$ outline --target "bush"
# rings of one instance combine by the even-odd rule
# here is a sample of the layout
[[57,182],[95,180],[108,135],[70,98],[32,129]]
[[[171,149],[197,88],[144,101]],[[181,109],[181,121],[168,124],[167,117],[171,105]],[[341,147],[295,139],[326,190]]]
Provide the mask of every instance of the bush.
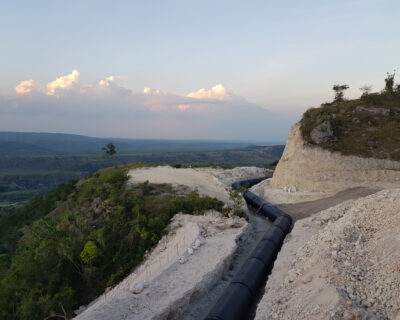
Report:
[[82,251],[79,256],[84,263],[88,265],[92,265],[95,261],[98,256],[98,249],[96,245],[93,241],[87,241]]
[[361,96],[361,100],[365,103],[369,105],[379,106],[383,104],[384,98],[383,100],[382,94],[376,93],[369,93],[371,94]]

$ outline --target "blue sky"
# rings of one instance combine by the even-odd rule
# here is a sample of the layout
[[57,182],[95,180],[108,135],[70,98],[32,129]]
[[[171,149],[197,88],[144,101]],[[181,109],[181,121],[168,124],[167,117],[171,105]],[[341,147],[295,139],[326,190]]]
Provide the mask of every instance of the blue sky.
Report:
[[[230,100],[240,101],[244,111],[246,105],[257,106],[287,120],[279,123],[287,129],[308,108],[332,99],[331,87],[335,83],[346,83],[350,85],[348,96],[355,97],[360,94],[358,87],[369,83],[376,90],[381,90],[386,72],[399,67],[400,1],[327,1],[188,1],[37,1],[1,1],[0,6],[0,33],[2,44],[0,52],[0,126],[9,130],[39,130],[46,131],[58,129],[43,122],[47,116],[47,123],[51,117],[51,109],[44,112],[41,106],[48,103],[45,92],[48,83],[75,70],[79,72],[80,92],[83,86],[92,85],[109,76],[115,76],[115,85],[135,95],[147,87],[180,97],[186,97],[202,88],[211,92],[211,88],[220,83],[229,93]],[[65,125],[63,131],[96,135],[146,136],[146,132],[117,128],[107,131],[99,129],[87,130],[93,123],[88,118],[86,123]],[[22,81],[32,79],[42,91],[42,97],[26,97],[18,115],[8,112],[11,105],[18,105],[20,97],[15,97],[15,87]],[[80,99],[70,97],[72,87],[67,95],[58,95],[56,103],[62,109],[76,110],[75,117],[81,119]],[[255,132],[245,138],[259,138],[260,134],[270,135],[275,126],[270,113],[263,133]],[[225,139],[230,137],[228,128],[215,132],[215,139]],[[175,138],[185,135],[179,130],[166,137]],[[169,114],[163,116],[176,123],[181,120]],[[152,130],[152,135],[166,135],[165,131]],[[36,117],[29,122],[27,109]],[[112,111],[102,108],[104,118]],[[204,138],[198,133],[187,138]],[[131,115],[136,119],[137,112]]]

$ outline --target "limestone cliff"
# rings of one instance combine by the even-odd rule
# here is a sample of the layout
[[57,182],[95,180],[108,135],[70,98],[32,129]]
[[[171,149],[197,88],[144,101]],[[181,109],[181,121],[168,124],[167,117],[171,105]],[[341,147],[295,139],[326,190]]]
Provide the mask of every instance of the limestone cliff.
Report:
[[366,186],[389,187],[400,186],[400,161],[395,161],[383,159],[367,158],[363,158],[355,156],[347,156],[307,144],[303,140],[300,128],[300,123],[296,123],[291,129],[283,155],[277,166],[271,182],[272,186],[276,188],[293,187],[301,191],[321,191],[334,192],[353,187]]

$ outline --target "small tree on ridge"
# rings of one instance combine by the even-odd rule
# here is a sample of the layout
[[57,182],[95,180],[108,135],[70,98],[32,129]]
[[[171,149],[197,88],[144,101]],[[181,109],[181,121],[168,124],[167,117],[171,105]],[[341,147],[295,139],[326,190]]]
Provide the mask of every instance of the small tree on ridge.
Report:
[[395,69],[394,71],[391,75],[388,71],[387,74],[387,78],[385,78],[385,91],[390,94],[392,94],[394,90],[393,89],[394,85]]
[[350,87],[346,84],[342,85],[336,84],[333,87],[333,89],[335,93],[334,102],[342,102],[344,99],[344,90],[346,90]]

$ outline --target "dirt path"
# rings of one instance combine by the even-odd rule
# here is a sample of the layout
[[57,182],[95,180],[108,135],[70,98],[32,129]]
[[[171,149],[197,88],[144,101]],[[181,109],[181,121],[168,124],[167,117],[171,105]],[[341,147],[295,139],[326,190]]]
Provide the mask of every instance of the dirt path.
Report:
[[338,193],[332,196],[317,200],[290,204],[283,204],[277,205],[278,208],[291,215],[295,221],[303,219],[328,208],[335,206],[345,201],[349,200],[353,200],[373,194],[381,190],[382,189],[376,188],[369,188],[360,187],[356,188],[352,188]]

